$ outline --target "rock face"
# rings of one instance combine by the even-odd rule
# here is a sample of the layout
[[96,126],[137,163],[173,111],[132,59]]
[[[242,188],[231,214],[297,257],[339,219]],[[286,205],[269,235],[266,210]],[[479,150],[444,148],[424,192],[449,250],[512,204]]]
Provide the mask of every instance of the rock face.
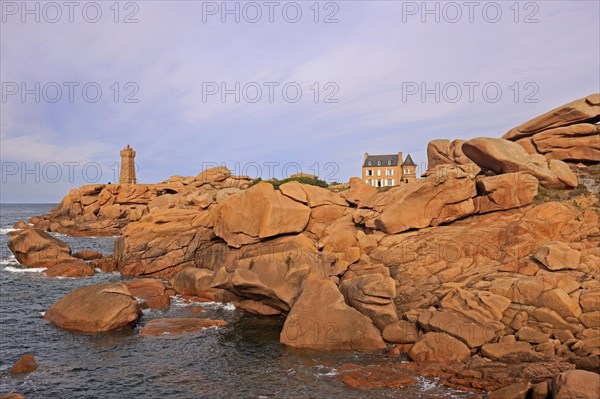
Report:
[[479,195],[475,200],[475,205],[479,213],[485,213],[500,210],[504,210],[521,207],[531,204],[538,193],[538,180],[527,172],[517,172],[515,173],[509,173],[495,176],[483,177],[477,180],[477,188]]
[[84,332],[96,332],[112,330],[127,326],[137,321],[140,312],[137,303],[125,285],[120,283],[102,284],[81,287],[71,292],[62,298],[49,308],[43,317],[62,329]]
[[367,203],[374,195],[378,192],[376,188],[371,185],[364,183],[363,180],[357,177],[354,177],[349,180],[350,189],[345,191],[341,194],[348,202],[355,205],[359,205]]
[[8,244],[9,248],[13,253],[18,262],[28,267],[37,268],[45,268],[53,266],[60,263],[66,263],[78,260],[71,256],[71,249],[67,244],[44,232],[33,228],[29,228],[8,233],[10,237]]
[[554,378],[551,385],[551,390],[552,398],[557,399],[569,399],[573,398],[588,399],[597,399],[600,392],[600,375],[598,374],[583,370],[571,370],[563,373]]
[[25,354],[19,358],[11,368],[9,372],[11,374],[25,374],[30,373],[34,371],[38,368],[38,365],[34,358],[31,354]]
[[[221,205],[217,213],[214,228],[215,234],[225,240],[229,246],[235,247],[258,242],[262,239],[283,234],[298,233],[304,230],[309,221],[310,209],[306,206],[274,190],[273,186],[268,183],[260,183],[246,191],[234,195]],[[250,208],[255,215],[249,219],[247,213]]]
[[174,334],[190,333],[199,332],[210,327],[224,327],[228,324],[223,320],[216,320],[197,318],[162,318],[152,320],[145,324],[140,331],[140,335],[145,336],[153,335]]
[[343,296],[332,281],[319,279],[311,276],[306,281],[299,298],[290,312],[285,322],[280,339],[283,344],[295,348],[306,348],[330,350],[380,350],[386,347],[379,332],[368,317],[363,315],[355,309],[345,304]]

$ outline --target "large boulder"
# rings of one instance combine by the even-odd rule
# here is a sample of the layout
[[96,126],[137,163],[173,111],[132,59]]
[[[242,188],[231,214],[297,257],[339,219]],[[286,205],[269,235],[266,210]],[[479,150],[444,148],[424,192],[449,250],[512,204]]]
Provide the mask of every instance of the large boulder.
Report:
[[573,188],[577,187],[577,178],[574,173],[569,170],[568,166],[560,161],[555,161],[554,165],[549,165],[546,159],[540,155],[529,155],[526,150],[518,144],[507,140],[501,139],[483,137],[472,139],[466,142],[462,146],[464,153],[480,167],[498,174],[512,173],[517,172],[526,172],[536,177],[539,181],[541,185],[547,188]]
[[581,370],[569,370],[555,377],[552,381],[550,391],[553,399],[597,399],[600,394],[600,375],[589,371]]
[[125,285],[120,283],[110,283],[108,284],[100,284],[81,287],[71,292],[59,300],[49,308],[44,317],[60,328],[70,330],[89,333],[112,330],[127,326],[137,321],[140,311],[137,303]]
[[461,361],[467,359],[471,354],[470,350],[465,344],[445,333],[434,332],[430,332],[425,334],[413,345],[408,354],[409,358],[416,362],[446,362]]
[[308,223],[310,215],[310,209],[306,206],[275,190],[270,183],[260,183],[247,190],[238,193],[228,198],[218,209],[214,225],[214,231],[216,235],[224,239],[230,246],[235,247],[258,242],[262,239],[284,234],[297,233],[302,232]]
[[561,106],[520,125],[512,129],[501,137],[504,139],[515,140],[524,137],[532,136],[545,130],[571,125],[578,123],[595,123],[600,121],[600,94],[596,93]]
[[345,303],[344,298],[333,281],[320,279],[316,277],[310,276],[306,279],[301,293],[285,322],[280,338],[283,344],[291,347],[330,350],[379,350],[387,348],[378,329],[374,326],[369,318]]
[[474,199],[476,207],[479,213],[485,213],[493,211],[522,207],[531,204],[538,193],[538,180],[527,172],[517,172],[479,178],[476,182],[479,196]]
[[67,244],[45,232],[34,228],[26,228],[26,229],[10,232],[8,246],[13,253],[18,262],[25,266],[33,268],[46,268],[60,263],[67,262],[78,261],[71,254],[71,249]]

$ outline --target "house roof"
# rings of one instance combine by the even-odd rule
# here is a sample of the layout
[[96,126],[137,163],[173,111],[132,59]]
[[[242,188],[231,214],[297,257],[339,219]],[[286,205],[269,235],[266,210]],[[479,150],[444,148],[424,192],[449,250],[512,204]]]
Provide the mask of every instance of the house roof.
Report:
[[411,154],[408,154],[402,166],[417,166],[412,159],[410,155]]
[[363,167],[378,166],[397,166],[399,161],[398,153],[391,155],[368,155],[364,162]]

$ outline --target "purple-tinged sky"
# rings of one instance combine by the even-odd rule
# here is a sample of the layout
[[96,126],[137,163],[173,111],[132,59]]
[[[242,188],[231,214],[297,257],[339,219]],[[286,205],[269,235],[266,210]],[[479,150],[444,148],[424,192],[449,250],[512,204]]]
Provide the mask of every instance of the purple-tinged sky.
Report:
[[195,175],[208,165],[224,163],[238,174],[280,178],[301,169],[331,181],[342,181],[359,174],[364,153],[409,153],[425,169],[427,141],[437,138],[497,137],[517,125],[552,108],[600,90],[600,3],[596,1],[399,2],[393,1],[204,2],[200,1],[75,2],[70,7],[61,2],[2,2],[0,73],[2,83],[1,120],[2,202],[58,202],[69,189],[87,183],[116,181],[120,149],[129,143],[137,152],[139,182],[158,182],[172,175]]

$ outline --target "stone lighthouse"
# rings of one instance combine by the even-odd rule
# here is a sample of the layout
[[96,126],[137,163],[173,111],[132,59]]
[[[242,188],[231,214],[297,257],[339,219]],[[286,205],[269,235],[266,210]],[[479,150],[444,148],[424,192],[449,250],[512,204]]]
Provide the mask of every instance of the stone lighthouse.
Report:
[[135,163],[134,159],[137,153],[128,145],[120,152],[121,158],[120,184],[136,184],[136,178]]

